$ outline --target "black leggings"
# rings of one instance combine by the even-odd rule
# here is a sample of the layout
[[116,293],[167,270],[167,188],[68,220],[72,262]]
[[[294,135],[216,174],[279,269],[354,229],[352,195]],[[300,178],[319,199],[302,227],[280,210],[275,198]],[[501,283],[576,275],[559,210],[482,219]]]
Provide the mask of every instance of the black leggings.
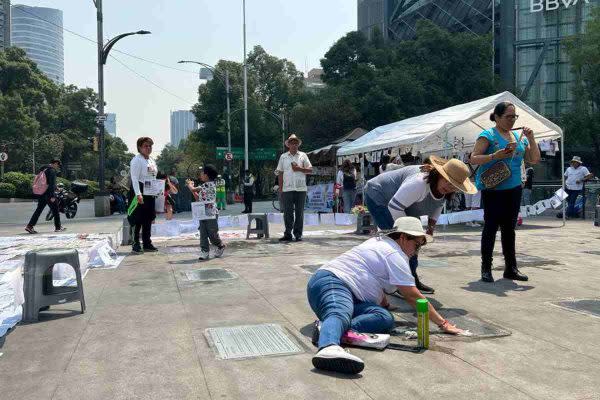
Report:
[[501,240],[503,253],[505,261],[505,266],[507,269],[516,268],[516,256],[515,243],[516,239],[515,230],[516,225],[520,208],[522,190],[521,185],[512,189],[504,190],[482,190],[482,198],[484,213],[484,225],[481,242],[482,269],[491,269],[492,264],[494,247],[498,228],[501,230]]

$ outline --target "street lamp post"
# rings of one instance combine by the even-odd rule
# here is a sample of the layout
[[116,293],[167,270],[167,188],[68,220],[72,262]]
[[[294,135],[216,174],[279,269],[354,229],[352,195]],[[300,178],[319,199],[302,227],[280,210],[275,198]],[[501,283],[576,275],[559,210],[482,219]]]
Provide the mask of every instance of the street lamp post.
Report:
[[248,141],[248,100],[247,77],[247,70],[246,47],[246,2],[247,1],[243,0],[243,47],[244,55],[243,60],[244,62],[243,67],[244,89],[244,123],[245,121],[244,130],[244,160],[245,170],[249,169]]
[[103,68],[107,60],[110,51],[117,41],[127,36],[150,34],[151,32],[143,30],[121,34],[113,38],[104,45],[103,32],[103,21],[102,0],[93,0],[97,10],[97,36],[98,58],[98,92],[99,96],[98,115],[97,124],[98,122],[99,150],[100,154],[99,159],[99,192],[95,199],[95,217],[106,216],[110,215],[110,208],[109,197],[105,190],[105,133],[104,94],[104,73]]

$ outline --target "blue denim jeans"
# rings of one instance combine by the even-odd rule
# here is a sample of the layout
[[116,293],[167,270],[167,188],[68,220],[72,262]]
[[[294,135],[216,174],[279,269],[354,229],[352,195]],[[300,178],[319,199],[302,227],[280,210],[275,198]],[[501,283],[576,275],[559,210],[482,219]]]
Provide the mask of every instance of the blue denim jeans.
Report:
[[388,333],[394,328],[394,319],[390,312],[378,305],[370,302],[362,302],[355,298],[350,290],[342,280],[329,271],[319,269],[312,277],[307,286],[307,295],[310,306],[322,323],[320,333],[318,345],[319,349],[332,345],[339,345],[342,335],[350,329],[365,333]]
[[394,223],[393,217],[389,211],[387,204],[383,205],[378,204],[373,200],[370,197],[366,192],[365,194],[365,203],[367,207],[369,212],[373,218],[378,227],[383,230],[387,230],[392,228]]

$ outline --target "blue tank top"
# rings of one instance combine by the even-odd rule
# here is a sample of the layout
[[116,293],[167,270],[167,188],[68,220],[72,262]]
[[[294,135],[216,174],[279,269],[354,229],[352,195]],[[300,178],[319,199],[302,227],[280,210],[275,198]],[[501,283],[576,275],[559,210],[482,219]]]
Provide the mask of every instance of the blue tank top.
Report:
[[[511,176],[493,189],[486,190],[503,190],[512,189],[521,185],[521,165],[527,148],[529,144],[527,139],[523,137],[516,147],[513,157],[500,160],[495,160],[482,165],[477,169],[476,180],[476,185],[479,190],[486,189],[481,180],[481,175],[487,170],[495,164],[499,162],[503,162],[507,164],[511,172]],[[494,153],[499,150],[505,148],[509,142],[494,128],[488,130],[484,130],[478,137],[487,139],[489,145],[485,153],[487,155]],[[516,131],[511,131],[515,138],[515,143],[519,137]]]

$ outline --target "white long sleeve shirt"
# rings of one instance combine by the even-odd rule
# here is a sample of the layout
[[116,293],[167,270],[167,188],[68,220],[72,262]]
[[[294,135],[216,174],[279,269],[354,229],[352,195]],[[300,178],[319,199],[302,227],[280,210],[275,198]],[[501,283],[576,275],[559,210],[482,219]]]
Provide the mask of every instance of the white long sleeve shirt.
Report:
[[394,220],[400,217],[410,216],[418,218],[425,215],[435,220],[439,219],[444,203],[444,197],[438,199],[433,196],[429,185],[426,181],[426,175],[422,173],[407,178],[402,184],[388,204],[388,208]]
[[143,183],[146,181],[150,181],[155,179],[158,171],[155,161],[151,158],[146,159],[140,153],[134,157],[130,163],[130,172],[132,185],[136,196],[141,195],[141,192],[139,183]]

